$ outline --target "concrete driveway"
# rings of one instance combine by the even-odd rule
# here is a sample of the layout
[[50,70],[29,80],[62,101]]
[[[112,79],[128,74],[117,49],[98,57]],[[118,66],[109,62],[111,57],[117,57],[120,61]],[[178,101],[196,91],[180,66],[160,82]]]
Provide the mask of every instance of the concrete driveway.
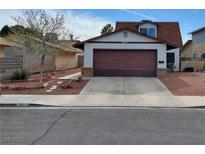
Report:
[[81,92],[80,95],[140,95],[153,96],[172,95],[170,91],[165,87],[161,81],[156,78],[144,77],[93,77],[84,88]]

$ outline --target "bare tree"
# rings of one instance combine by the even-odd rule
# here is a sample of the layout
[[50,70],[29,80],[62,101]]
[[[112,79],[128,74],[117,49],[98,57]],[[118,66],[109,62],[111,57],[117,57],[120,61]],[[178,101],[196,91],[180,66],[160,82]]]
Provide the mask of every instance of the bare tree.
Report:
[[49,14],[44,10],[24,10],[22,16],[12,17],[17,23],[18,24],[23,26],[27,28],[30,28],[35,31],[41,34],[39,39],[41,39],[43,50],[39,50],[40,54],[41,52],[41,57],[40,76],[40,83],[43,83],[44,71],[44,65],[45,53],[48,52],[49,49],[46,48],[46,41],[48,41],[46,35],[47,34],[55,33],[59,36],[67,34],[70,30],[69,29],[65,24],[64,17],[64,15],[56,14],[56,16],[55,17],[49,16]]

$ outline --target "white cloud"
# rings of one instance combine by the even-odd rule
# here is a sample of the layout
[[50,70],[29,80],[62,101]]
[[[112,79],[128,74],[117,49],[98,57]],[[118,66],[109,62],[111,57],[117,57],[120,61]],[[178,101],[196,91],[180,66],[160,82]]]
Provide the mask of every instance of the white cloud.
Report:
[[182,35],[183,44],[187,42],[187,41],[192,39],[190,35]]
[[[70,26],[70,28],[74,34],[74,36],[80,36],[80,40],[83,40],[100,35],[101,30],[103,26],[109,23],[113,24],[112,21],[109,20],[101,17],[95,16],[93,16],[85,12],[86,13],[76,13],[75,11],[69,10],[46,10],[49,15],[54,16],[59,12],[59,13],[64,14],[66,23],[69,28]],[[0,10],[0,28],[1,28],[5,25],[10,25],[8,26],[14,25],[16,24],[11,17],[12,16],[18,16],[22,15],[22,10]]]
[[109,23],[113,24],[112,23],[112,22],[108,20],[101,17],[97,17],[97,16],[94,17],[85,13],[86,14],[75,14],[74,12],[70,11],[66,11],[65,15],[65,19],[67,23],[67,25],[69,25],[71,29],[74,33],[74,35],[80,36],[81,41],[82,40],[90,38],[95,36],[100,35],[101,30],[103,26]]
[[121,11],[129,13],[139,17],[143,19],[147,19],[155,21],[157,21],[157,19],[151,16],[149,16],[145,14],[134,11],[133,10],[121,9]]
[[0,10],[0,30],[4,25],[8,25],[11,26],[16,24],[16,22],[10,17],[13,16],[18,16],[22,15],[22,10]]

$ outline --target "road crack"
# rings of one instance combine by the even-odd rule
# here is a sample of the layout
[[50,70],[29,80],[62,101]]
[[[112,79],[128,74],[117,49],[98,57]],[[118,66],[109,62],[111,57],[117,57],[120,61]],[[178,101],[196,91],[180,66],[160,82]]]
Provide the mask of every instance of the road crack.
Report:
[[60,115],[57,119],[55,119],[43,134],[31,143],[33,146],[35,144],[46,136],[49,132],[55,125],[58,121],[65,117],[66,114],[72,111],[73,110],[70,110],[66,111],[61,114]]

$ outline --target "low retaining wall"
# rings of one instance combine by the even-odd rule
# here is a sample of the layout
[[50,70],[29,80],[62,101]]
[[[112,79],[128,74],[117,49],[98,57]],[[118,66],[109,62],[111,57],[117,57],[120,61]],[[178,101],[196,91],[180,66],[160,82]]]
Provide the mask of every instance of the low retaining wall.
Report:
[[181,61],[181,71],[182,71],[186,70],[184,69],[188,67],[193,67],[193,68],[195,72],[198,71],[202,71],[205,64],[205,61],[198,60],[196,61]]

